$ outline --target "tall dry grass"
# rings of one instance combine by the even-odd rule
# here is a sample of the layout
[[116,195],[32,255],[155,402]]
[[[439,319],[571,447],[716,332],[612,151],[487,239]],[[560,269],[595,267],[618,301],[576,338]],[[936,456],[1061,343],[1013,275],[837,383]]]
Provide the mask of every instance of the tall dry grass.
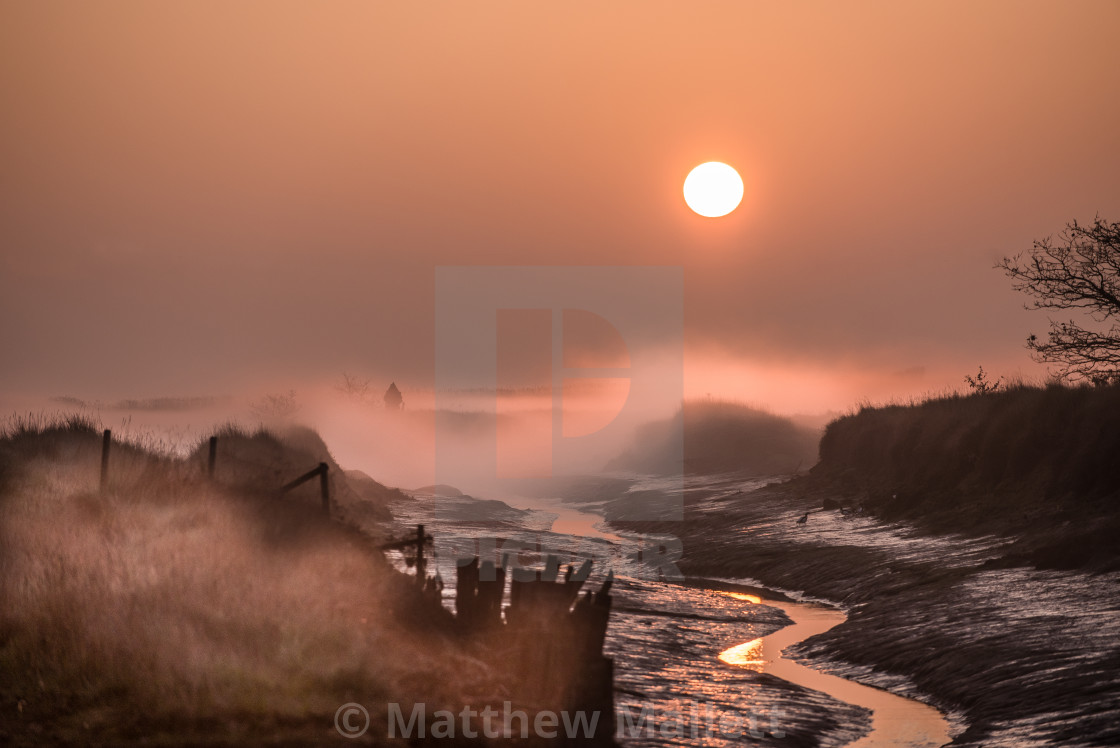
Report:
[[1112,551],[1120,524],[1120,470],[1116,470],[1120,446],[1120,386],[1070,387],[1053,384],[1043,387],[1016,384],[993,393],[943,396],[914,404],[864,408],[829,424],[820,443],[820,462],[813,470],[814,478],[867,503],[886,519],[907,518],[959,532],[986,532],[1033,537],[1034,561],[1067,569],[1091,563],[1108,569],[1120,562]]
[[376,720],[370,735],[386,735],[376,724],[387,700],[455,705],[494,697],[490,673],[437,632],[409,631],[392,614],[406,588],[361,536],[322,519],[304,504],[248,495],[208,484],[195,460],[155,455],[127,445],[114,445],[110,491],[97,493],[101,435],[93,422],[24,422],[11,425],[0,442],[0,710],[0,743],[129,742],[142,738],[159,742],[316,742],[332,738],[334,710],[349,700],[367,705]]

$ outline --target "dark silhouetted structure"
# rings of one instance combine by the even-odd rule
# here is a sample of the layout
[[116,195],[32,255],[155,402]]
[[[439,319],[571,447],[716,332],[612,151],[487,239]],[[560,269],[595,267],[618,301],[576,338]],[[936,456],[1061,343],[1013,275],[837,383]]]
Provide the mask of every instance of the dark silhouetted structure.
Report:
[[404,406],[403,396],[395,384],[395,382],[392,382],[383,397],[386,409],[392,411],[403,410]]
[[[612,602],[613,573],[608,575],[598,591],[580,591],[590,574],[592,562],[586,559],[578,570],[569,565],[560,579],[560,559],[549,554],[543,571],[507,568],[508,557],[503,558],[501,566],[475,558],[458,560],[456,592],[456,618],[462,629],[491,640],[493,660],[519,676],[513,691],[527,702],[594,717],[594,727],[586,734],[540,743],[544,745],[614,746],[613,659],[604,655],[603,648]],[[509,607],[501,609],[507,576],[510,590]]]

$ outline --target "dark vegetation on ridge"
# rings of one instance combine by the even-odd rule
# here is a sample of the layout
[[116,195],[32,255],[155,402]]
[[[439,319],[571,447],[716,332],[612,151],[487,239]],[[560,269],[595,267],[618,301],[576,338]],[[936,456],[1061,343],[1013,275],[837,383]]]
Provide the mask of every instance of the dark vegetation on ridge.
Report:
[[885,521],[903,519],[935,532],[991,533],[1020,539],[1008,558],[1053,568],[1120,568],[1116,540],[1120,532],[1120,386],[1070,387],[1054,385],[1043,388],[1020,386],[991,393],[936,398],[915,405],[868,407],[829,424],[820,443],[820,461],[795,489],[855,505],[861,503]]
[[687,401],[673,418],[648,424],[637,435],[631,449],[610,463],[607,468],[655,474],[669,474],[678,471],[683,455],[683,468],[686,473],[697,474],[734,471],[757,475],[785,475],[809,468],[816,460],[819,432],[795,424],[791,420],[739,403],[721,400]]

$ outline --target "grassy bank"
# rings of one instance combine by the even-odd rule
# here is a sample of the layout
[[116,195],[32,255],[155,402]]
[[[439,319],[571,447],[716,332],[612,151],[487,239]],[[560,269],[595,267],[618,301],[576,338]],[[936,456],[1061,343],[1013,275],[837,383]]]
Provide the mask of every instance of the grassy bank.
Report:
[[931,530],[970,533],[990,533],[1019,539],[1009,556],[1017,553],[1031,563],[1056,568],[1119,568],[1114,539],[1120,535],[1120,471],[1115,468],[1120,449],[1120,387],[1076,388],[1052,386],[1044,388],[1020,387],[993,393],[938,398],[907,406],[869,407],[830,423],[820,443],[820,462],[797,490],[865,506],[884,520],[904,519]]
[[1120,472],[1114,467],[1120,450],[1120,388],[1015,388],[1006,392],[939,398],[908,406],[868,407],[829,424],[820,446],[820,461],[808,475],[740,494],[733,475],[686,492],[684,522],[613,523],[624,530],[671,533],[681,539],[685,553],[679,567],[689,576],[745,577],[843,603],[850,609],[847,622],[799,646],[796,654],[862,682],[928,698],[943,709],[963,716],[968,728],[954,740],[954,746],[1115,745],[1120,738],[1120,689],[1116,682],[1120,558]]
[[[429,610],[424,627],[415,625],[415,589],[372,548],[370,532],[321,517],[317,496],[275,496],[278,479],[289,480],[330,455],[315,453],[321,443],[309,431],[291,442],[266,433],[222,432],[217,481],[206,480],[201,461],[205,443],[189,458],[175,458],[125,444],[113,444],[108,491],[98,491],[101,433],[95,424],[73,418],[67,422],[14,424],[0,440],[0,677],[0,742],[11,744],[155,742],[175,744],[314,743],[341,739],[333,729],[334,710],[348,701],[368,705],[373,719],[369,737],[386,735],[383,704],[425,702],[432,708],[493,700],[497,688],[485,666],[465,655]],[[332,469],[336,513],[382,517],[375,498],[381,487],[367,479],[354,485]]]

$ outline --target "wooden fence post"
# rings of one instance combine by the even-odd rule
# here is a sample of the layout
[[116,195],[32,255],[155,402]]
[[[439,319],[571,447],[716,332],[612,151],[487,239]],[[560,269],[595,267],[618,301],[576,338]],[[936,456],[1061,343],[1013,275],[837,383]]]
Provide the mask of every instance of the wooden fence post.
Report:
[[330,510],[329,465],[322,461],[317,467],[281,487],[278,493],[283,494],[318,476],[320,480],[320,489],[322,501],[322,511],[329,516]]
[[322,503],[322,510],[324,514],[329,517],[330,513],[329,470],[328,463],[320,463],[320,483]]
[[109,456],[111,444],[111,430],[105,429],[103,435],[103,440],[101,460],[100,483],[100,490],[101,494],[106,494],[108,483],[108,474]]
[[216,456],[218,438],[216,435],[209,438],[208,466],[207,471],[208,478],[213,479],[215,470]]
[[425,535],[423,524],[418,524],[416,534],[416,546],[417,550],[416,561],[416,568],[417,572],[416,576],[417,584],[423,590],[426,580],[426,567],[424,555]]
[[[380,550],[393,550],[400,551],[405,557],[410,566],[414,563],[417,570],[416,583],[421,589],[425,589],[426,579],[426,562],[424,556],[424,547],[434,543],[432,536],[425,534],[424,525],[420,524],[416,526],[415,537],[407,537],[401,540],[395,540],[379,545]],[[408,552],[415,547],[416,556],[414,560],[409,559]]]

